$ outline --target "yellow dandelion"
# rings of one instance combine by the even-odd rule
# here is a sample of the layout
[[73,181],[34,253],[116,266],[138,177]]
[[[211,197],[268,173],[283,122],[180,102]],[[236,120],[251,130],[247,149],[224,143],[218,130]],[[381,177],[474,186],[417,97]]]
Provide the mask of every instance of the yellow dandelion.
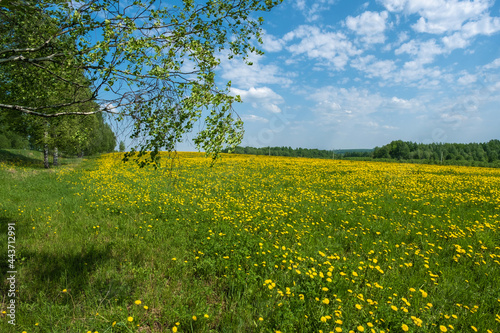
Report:
[[146,305],[142,307],[146,310],[148,310],[148,306],[147,307]]
[[440,324],[440,328],[439,326],[441,332],[446,332],[449,330],[445,327],[447,326],[441,325]]
[[406,324],[402,324],[402,330],[406,332],[410,329],[409,328]]
[[126,319],[130,322],[134,321],[133,320],[133,317],[130,316]]
[[175,326],[173,327],[172,328],[172,332],[177,332],[177,327]]
[[142,302],[139,300],[137,300],[134,302],[136,305],[140,305]]
[[260,316],[258,320],[260,321],[262,321],[265,320],[261,317]]
[[396,306],[392,305],[391,304],[391,309],[395,311],[398,311],[398,308]]
[[192,316],[192,320],[195,321],[197,320],[197,317],[196,316]]
[[365,331],[364,327],[360,325],[360,326],[357,327],[357,330],[360,332],[364,332]]
[[209,318],[209,315],[207,314],[204,315],[205,318]]
[[361,310],[362,309],[362,305],[358,304],[356,304],[355,307],[359,310]]
[[478,331],[476,327],[475,326],[471,326],[471,327],[476,333]]
[[330,302],[328,298],[326,298],[321,302],[328,305]]
[[335,330],[335,332],[342,332],[342,328],[338,327],[336,327]]

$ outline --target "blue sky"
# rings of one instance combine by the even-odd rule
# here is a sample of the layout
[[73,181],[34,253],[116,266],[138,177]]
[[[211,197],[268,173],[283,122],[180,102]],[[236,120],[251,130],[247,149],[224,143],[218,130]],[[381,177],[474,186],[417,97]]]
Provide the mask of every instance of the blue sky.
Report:
[[253,66],[247,66],[240,60],[223,60],[217,73],[222,82],[232,81],[232,93],[241,96],[244,102],[234,107],[245,123],[243,146],[284,146],[325,149],[371,148],[399,139],[423,143],[440,142],[482,142],[500,138],[500,4],[485,0],[468,1],[446,0],[379,0],[366,2],[341,0],[286,0],[264,16],[263,56],[250,56]]

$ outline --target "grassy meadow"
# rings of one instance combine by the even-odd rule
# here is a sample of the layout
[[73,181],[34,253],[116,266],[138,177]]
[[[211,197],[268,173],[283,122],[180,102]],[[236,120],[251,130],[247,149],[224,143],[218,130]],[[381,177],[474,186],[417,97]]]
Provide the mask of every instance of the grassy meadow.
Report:
[[7,323],[8,296],[0,299],[0,332],[391,332],[500,332],[500,169],[240,155],[226,155],[210,169],[210,161],[195,153],[180,153],[174,158],[163,157],[165,168],[155,170],[122,163],[118,153],[82,161],[68,161],[61,167],[45,170],[36,161],[37,157],[4,159],[0,164],[0,207],[2,295],[7,295],[7,223],[16,222],[16,327]]

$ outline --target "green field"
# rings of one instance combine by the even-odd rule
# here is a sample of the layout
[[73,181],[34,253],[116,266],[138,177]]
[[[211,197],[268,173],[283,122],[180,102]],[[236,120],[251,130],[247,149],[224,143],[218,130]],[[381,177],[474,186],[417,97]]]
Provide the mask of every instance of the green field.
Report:
[[[210,162],[197,153],[181,153],[174,158],[163,158],[166,167],[156,170],[121,163],[119,153],[86,160],[63,160],[63,166],[46,170],[42,168],[39,152],[0,151],[0,214],[2,249],[0,253],[2,288],[0,332],[397,332],[500,332],[500,169],[240,155],[226,155],[210,169]],[[8,244],[9,223],[15,236],[15,261],[9,261]],[[15,296],[9,297],[9,264],[15,269]],[[15,298],[15,327],[9,324],[9,302]]]

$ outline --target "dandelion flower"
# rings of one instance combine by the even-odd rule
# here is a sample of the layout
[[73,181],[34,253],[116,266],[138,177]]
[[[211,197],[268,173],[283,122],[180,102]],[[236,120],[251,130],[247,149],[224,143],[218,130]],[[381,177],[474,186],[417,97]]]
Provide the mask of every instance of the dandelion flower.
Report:
[[322,303],[327,304],[331,303],[330,302],[328,298],[325,298],[322,302]]
[[130,316],[126,319],[130,322],[134,321],[133,320],[133,317]]
[[177,332],[177,328],[175,325],[172,329],[172,332]]
[[142,302],[139,300],[137,300],[134,302],[136,305],[140,305]]
[[403,331],[407,332],[409,329],[409,328],[406,324],[402,324],[402,327]]
[[439,326],[441,332],[447,332],[448,331],[446,327],[447,326],[441,325],[440,324],[440,328]]
[[192,320],[195,321],[197,320],[197,317],[196,316],[192,316]]

